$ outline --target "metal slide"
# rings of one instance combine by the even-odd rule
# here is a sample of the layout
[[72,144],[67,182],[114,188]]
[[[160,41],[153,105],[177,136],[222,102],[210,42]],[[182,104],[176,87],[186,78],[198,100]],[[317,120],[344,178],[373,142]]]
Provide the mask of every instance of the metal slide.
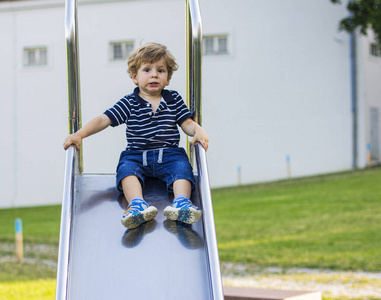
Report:
[[[61,220],[60,240],[57,273],[56,300],[107,300],[111,299],[156,300],[195,300],[224,299],[218,253],[205,150],[199,144],[192,148],[188,142],[187,147],[192,162],[196,161],[197,186],[192,195],[192,201],[203,210],[202,219],[194,225],[188,225],[167,220],[163,214],[163,209],[172,202],[172,198],[166,191],[164,183],[156,179],[148,180],[143,194],[148,203],[157,207],[159,212],[155,220],[146,223],[133,230],[128,230],[122,226],[120,219],[127,205],[122,193],[118,192],[115,185],[115,175],[83,174],[82,153],[71,147],[67,150]],[[188,51],[187,55],[188,65],[187,100],[196,122],[201,123],[201,22],[197,0],[186,0],[187,15]],[[75,133],[81,126],[81,115],[77,34],[76,0],[66,0],[65,26],[68,70],[69,133]]]
[[95,299],[184,300],[223,299],[223,295],[214,225],[213,213],[207,172],[205,152],[201,146],[196,145],[196,156],[198,175],[198,185],[192,196],[194,203],[203,209],[203,218],[193,226],[167,220],[163,214],[163,210],[172,200],[166,190],[163,182],[150,178],[144,191],[144,196],[148,203],[157,207],[159,211],[156,219],[132,230],[128,230],[121,225],[120,220],[127,203],[122,193],[118,192],[115,186],[115,175],[75,175],[75,151],[72,146],[67,151],[64,198],[62,213],[56,299]]

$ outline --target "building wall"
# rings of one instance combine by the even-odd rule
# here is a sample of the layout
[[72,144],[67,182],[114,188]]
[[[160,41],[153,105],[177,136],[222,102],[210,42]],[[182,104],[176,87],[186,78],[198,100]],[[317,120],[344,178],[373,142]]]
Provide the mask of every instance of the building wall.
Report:
[[15,62],[13,56],[14,46],[12,42],[13,30],[4,30],[7,28],[11,28],[13,21],[12,15],[8,14],[6,15],[0,15],[0,31],[2,42],[2,46],[0,47],[1,67],[2,71],[0,74],[0,88],[1,94],[0,101],[0,105],[3,115],[0,119],[0,125],[2,129],[2,136],[0,142],[1,168],[0,185],[1,204],[6,206],[10,205],[10,201],[14,196],[15,191],[13,187],[15,182],[15,175],[14,164],[16,157],[14,149],[16,142],[16,138],[14,134],[16,124],[13,119],[16,103],[11,101],[16,97],[14,96],[15,90],[15,75],[14,66]]
[[[213,167],[211,171],[211,182],[218,186],[235,184],[236,180],[236,169],[241,166],[243,183],[285,178],[287,174],[286,167],[286,156],[290,157],[292,176],[302,176],[348,169],[351,167],[351,137],[349,43],[347,34],[337,32],[338,22],[346,13],[341,6],[334,6],[328,1],[242,1],[235,2],[220,1],[201,6],[204,17],[204,34],[216,32],[227,32],[231,36],[232,52],[228,57],[204,57],[204,109],[206,116],[210,112],[210,117],[205,117],[205,125],[212,134],[209,160]],[[216,7],[225,8],[215,13]],[[213,111],[213,106],[219,108]]]
[[[4,113],[1,123],[3,129],[0,150],[1,160],[0,207],[44,204],[49,203],[59,203],[62,192],[63,167],[65,155],[62,149],[62,137],[66,133],[67,119],[67,104],[65,77],[65,62],[63,21],[64,15],[62,7],[29,7],[25,9],[19,10],[25,3],[1,3],[0,7],[1,47],[1,61],[2,71],[0,76],[1,88],[1,108]],[[47,46],[49,50],[48,65],[43,67],[27,67],[23,65],[23,47]]]
[[[212,187],[236,185],[238,180],[237,169],[241,169],[242,184],[287,178],[286,156],[290,156],[291,176],[296,177],[351,169],[352,147],[349,43],[348,35],[337,31],[338,21],[346,15],[345,5],[336,6],[327,1],[252,1],[200,0],[204,35],[228,34],[229,47],[227,55],[204,55],[203,60],[203,124],[211,139],[208,153],[209,173]],[[0,76],[2,110],[10,112],[0,120],[4,132],[0,150],[2,168],[0,172],[0,207],[60,203],[61,199],[65,154],[61,146],[67,130],[66,59],[64,33],[64,10],[62,1],[48,0],[0,3],[0,33],[4,46],[0,48],[2,72]],[[137,47],[141,42],[156,41],[166,44],[177,59],[180,68],[174,75],[169,87],[185,95],[185,41],[184,2],[179,0],[151,1],[98,1],[82,0],[78,4],[82,117],[84,123],[114,104],[121,96],[131,92],[134,87],[126,71],[126,61],[110,61],[109,42],[133,39]],[[84,141],[84,172],[108,173],[114,172],[121,150],[126,146],[124,128],[110,128]],[[46,46],[48,50],[48,65],[44,67],[27,67],[23,65],[24,47]]]

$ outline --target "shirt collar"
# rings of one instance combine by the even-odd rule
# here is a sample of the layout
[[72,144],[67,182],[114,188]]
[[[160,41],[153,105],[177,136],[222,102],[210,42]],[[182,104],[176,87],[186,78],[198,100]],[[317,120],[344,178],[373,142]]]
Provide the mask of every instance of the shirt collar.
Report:
[[[171,92],[165,89],[163,89],[162,92],[162,97],[165,101],[167,103],[173,101],[174,101],[174,97],[173,99]],[[134,94],[136,101],[140,103],[145,105],[148,102],[139,96],[139,91],[140,91],[139,87],[136,87],[134,90]]]

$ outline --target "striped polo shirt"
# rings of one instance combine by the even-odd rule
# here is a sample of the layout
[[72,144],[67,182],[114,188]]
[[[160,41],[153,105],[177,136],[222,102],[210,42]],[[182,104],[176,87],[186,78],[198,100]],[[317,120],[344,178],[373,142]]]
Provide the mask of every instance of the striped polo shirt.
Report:
[[186,119],[192,117],[190,112],[178,92],[170,90],[163,90],[161,102],[155,113],[152,112],[151,104],[146,101],[139,96],[139,88],[137,87],[132,94],[126,95],[121,99],[111,108],[104,112],[110,119],[113,127],[126,123],[127,150],[146,150],[162,148],[176,147],[179,145],[180,135],[177,125],[181,125]]

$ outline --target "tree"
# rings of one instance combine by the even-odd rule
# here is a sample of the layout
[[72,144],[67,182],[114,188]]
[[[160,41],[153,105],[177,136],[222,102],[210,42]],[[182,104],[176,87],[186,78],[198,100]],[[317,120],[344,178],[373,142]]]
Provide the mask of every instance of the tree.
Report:
[[[358,28],[363,35],[366,35],[368,29],[372,29],[375,34],[377,43],[380,50],[381,48],[381,0],[351,0],[347,5],[347,10],[351,13],[349,17],[342,19],[339,24],[339,29],[352,33]],[[341,0],[331,0],[332,3],[339,4],[341,3]]]

